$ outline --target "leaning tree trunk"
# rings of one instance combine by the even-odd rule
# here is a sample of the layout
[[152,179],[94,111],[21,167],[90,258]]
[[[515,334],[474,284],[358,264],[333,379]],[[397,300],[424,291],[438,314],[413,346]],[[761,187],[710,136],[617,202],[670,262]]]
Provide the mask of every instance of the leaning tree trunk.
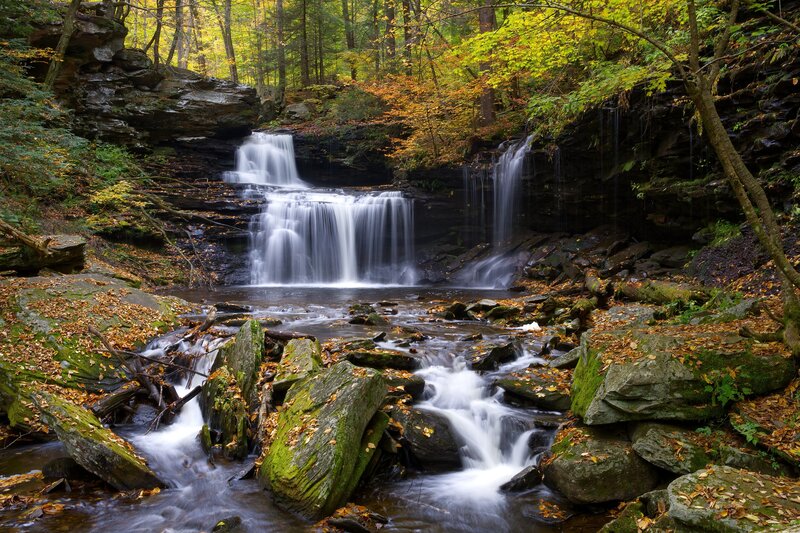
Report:
[[48,89],[52,89],[60,71],[71,37],[74,31],[75,21],[76,15],[82,0],[72,0],[65,15],[62,32],[49,66],[45,79],[45,85]]
[[700,78],[696,84],[689,84],[689,93],[696,106],[709,142],[718,157],[726,177],[734,192],[755,235],[774,263],[781,281],[784,313],[783,321],[784,325],[783,333],[784,341],[796,357],[800,357],[800,300],[797,295],[797,290],[800,286],[800,276],[783,251],[781,232],[763,187],[748,169],[739,153],[734,146],[717,111],[709,85],[705,79]]

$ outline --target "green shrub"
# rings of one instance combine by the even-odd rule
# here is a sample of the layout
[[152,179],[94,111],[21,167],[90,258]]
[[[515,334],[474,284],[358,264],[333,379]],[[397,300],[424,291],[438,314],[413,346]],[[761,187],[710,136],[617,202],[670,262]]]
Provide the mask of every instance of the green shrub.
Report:
[[334,117],[338,122],[343,123],[351,121],[363,121],[371,119],[381,115],[386,109],[382,101],[377,97],[356,87],[350,87],[340,92],[334,101],[331,108]]

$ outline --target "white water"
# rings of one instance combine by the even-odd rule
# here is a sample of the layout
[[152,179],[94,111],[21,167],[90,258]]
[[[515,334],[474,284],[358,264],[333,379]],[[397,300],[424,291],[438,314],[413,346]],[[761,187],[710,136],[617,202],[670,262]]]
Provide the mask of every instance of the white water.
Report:
[[531,135],[529,137],[509,147],[501,156],[493,170],[493,187],[494,191],[493,210],[493,245],[497,246],[510,240],[513,234],[513,227],[516,216],[520,191],[521,180],[524,168],[525,158],[530,149]]
[[301,179],[297,171],[291,135],[256,133],[239,148],[236,155],[236,170],[225,173],[224,179],[229,182],[269,186],[263,192],[266,204],[261,214],[252,219],[250,225],[250,261],[251,283],[255,285],[325,285],[348,286],[381,285],[411,285],[415,283],[413,235],[413,202],[398,192],[356,193],[312,188]]
[[[517,264],[517,255],[501,248],[510,243],[514,233],[514,226],[516,222],[521,185],[526,156],[530,148],[531,136],[509,146],[503,153],[493,168],[492,175],[493,191],[492,228],[492,247],[494,251],[487,257],[463,269],[458,281],[466,286],[485,288],[504,288],[509,286],[513,279]],[[474,210],[473,203],[478,199],[473,187],[468,187],[468,211]],[[482,190],[483,177],[479,177]],[[481,194],[481,204],[483,199]]]
[[283,134],[269,134],[256,131],[237,151],[235,155],[235,171],[223,173],[223,179],[228,183],[243,183],[259,185],[269,185],[285,187],[303,188],[307,185],[302,181],[296,167],[292,135]]
[[[423,489],[427,497],[450,506],[468,507],[473,512],[497,513],[507,501],[498,488],[522,470],[538,461],[538,457],[530,454],[529,439],[533,433],[540,430],[529,428],[529,416],[502,403],[502,391],[492,389],[489,376],[483,376],[468,369],[463,358],[457,358],[452,367],[433,366],[417,371],[425,380],[428,398],[416,407],[433,412],[447,419],[455,436],[461,443],[462,471],[432,477]],[[498,373],[506,373],[518,370],[540,360],[527,353],[500,368]]]

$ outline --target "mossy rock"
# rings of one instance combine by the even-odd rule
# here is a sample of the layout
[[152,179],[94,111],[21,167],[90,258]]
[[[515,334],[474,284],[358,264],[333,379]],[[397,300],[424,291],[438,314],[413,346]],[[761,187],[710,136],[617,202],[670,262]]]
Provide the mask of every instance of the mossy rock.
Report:
[[264,348],[264,332],[257,320],[249,320],[241,327],[232,341],[227,343],[221,348],[213,366],[213,370],[226,366],[235,378],[244,398],[250,401],[253,397],[254,387],[258,380],[258,372],[262,361]]
[[700,440],[700,436],[697,432],[672,425],[646,422],[636,425],[632,432],[631,437],[633,448],[639,456],[655,466],[679,475],[690,473],[700,469],[711,463],[712,459],[706,451]]
[[631,444],[627,437],[611,430],[579,426],[564,428],[557,433],[550,454],[542,463],[544,482],[548,487],[558,491],[573,503],[580,504],[595,504],[623,500],[630,500],[655,488],[659,479],[658,471],[634,452]]
[[675,304],[704,303],[712,297],[712,290],[705,287],[692,286],[688,284],[654,280],[649,280],[641,282],[623,282],[616,285],[616,296],[639,302],[660,305]]
[[321,348],[318,341],[306,338],[302,339],[292,339],[286,345],[274,379],[272,383],[273,391],[280,394],[286,391],[296,382],[320,370],[323,365],[321,357]]
[[523,398],[535,406],[545,410],[562,411],[569,410],[571,405],[570,393],[571,371],[545,367],[529,368],[496,379],[494,385],[500,387],[512,395]]
[[501,345],[488,346],[481,344],[473,348],[472,352],[468,357],[468,363],[473,370],[484,371],[489,371],[497,369],[502,364],[511,361],[517,357],[517,352],[512,342]]
[[638,521],[645,517],[643,510],[644,506],[640,501],[635,501],[626,505],[620,514],[612,521],[604,525],[599,531],[599,533],[637,533],[641,530],[638,525]]
[[442,415],[434,411],[425,409],[411,408],[404,406],[393,406],[390,412],[391,418],[401,426],[401,443],[420,466],[430,469],[450,469],[461,465],[461,459],[460,452],[461,444],[455,436],[451,428],[450,422]]
[[270,488],[277,503],[282,507],[312,519],[317,519],[328,515],[346,502],[357,481],[356,477],[362,443],[369,425],[386,394],[386,386],[379,372],[355,366],[345,361],[311,375],[294,384],[290,389],[278,418],[276,431],[270,447],[258,472],[259,479]]
[[800,502],[797,497],[800,486],[796,480],[774,477],[724,466],[713,466],[678,478],[669,484],[669,516],[679,524],[693,531],[716,532],[782,531],[800,526]]
[[207,424],[202,431],[201,440],[207,453],[211,452],[214,446],[220,446],[223,456],[232,459],[244,459],[247,455],[249,449],[248,442],[248,410],[246,401],[236,379],[226,365],[212,373],[203,385],[201,397],[201,405],[207,420]]
[[30,392],[31,400],[41,414],[42,421],[54,430],[68,453],[78,464],[119,490],[152,489],[164,485],[143,459],[136,454],[128,443],[100,424],[99,420],[89,411],[68,401],[43,391]]
[[597,333],[592,330],[582,336],[580,348],[580,357],[574,373],[572,388],[572,410],[588,424],[606,424],[625,421],[646,420],[704,420],[722,415],[729,399],[751,394],[762,394],[786,386],[795,374],[794,362],[784,346],[778,343],[760,344],[752,339],[743,338],[733,331],[707,331],[705,326],[660,326],[642,330],[628,328]]

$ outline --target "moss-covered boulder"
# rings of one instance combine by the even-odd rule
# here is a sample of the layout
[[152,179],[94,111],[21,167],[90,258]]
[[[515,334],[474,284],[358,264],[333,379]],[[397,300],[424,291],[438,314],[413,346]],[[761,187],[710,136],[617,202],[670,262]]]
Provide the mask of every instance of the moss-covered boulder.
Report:
[[568,426],[557,433],[550,453],[541,464],[545,484],[561,493],[572,502],[578,504],[591,504],[632,499],[653,489],[658,482],[659,475],[656,469],[637,455],[634,451],[630,442],[625,436],[609,430],[580,426]]
[[692,531],[715,532],[783,531],[800,526],[800,483],[795,479],[779,478],[723,466],[713,466],[681,477],[671,482],[668,488],[669,502],[669,516],[679,525]]
[[694,286],[689,284],[655,280],[648,280],[640,282],[624,282],[616,284],[616,296],[639,302],[658,305],[675,304],[704,303],[712,297],[712,291],[705,287]]
[[769,450],[795,467],[800,469],[800,379],[795,379],[784,389],[769,395],[738,402],[730,415],[730,422],[733,428],[749,440]]
[[270,488],[276,501],[284,508],[310,518],[319,518],[328,515],[347,501],[356,482],[361,446],[367,429],[386,394],[386,386],[379,372],[355,366],[345,361],[311,375],[293,385],[288,392],[285,403],[278,417],[276,430],[258,473],[259,479]]
[[677,426],[657,423],[645,422],[636,425],[631,434],[634,449],[639,456],[655,466],[679,475],[693,472],[704,467],[712,461],[703,444],[701,435],[694,431]]
[[202,446],[207,453],[211,453],[217,446],[225,457],[233,459],[242,459],[246,457],[249,449],[248,434],[248,406],[236,379],[227,366],[223,366],[212,373],[203,385],[200,402],[207,422],[202,429],[200,436]]
[[254,393],[255,385],[258,381],[258,371],[262,361],[264,348],[264,333],[258,320],[250,320],[243,324],[232,341],[228,342],[220,349],[212,369],[212,371],[225,366],[235,378],[244,397],[249,401]]
[[420,364],[419,359],[408,353],[396,350],[378,349],[370,350],[358,350],[347,352],[347,360],[358,366],[363,366],[381,369],[413,370],[419,368]]
[[30,392],[31,400],[41,415],[42,421],[54,430],[67,452],[78,464],[119,490],[150,489],[164,485],[147,465],[146,461],[135,453],[128,443],[100,424],[99,420],[89,411],[81,407],[47,392],[41,390]]
[[575,370],[571,392],[573,412],[581,416],[587,424],[601,424],[637,420],[704,420],[721,414],[729,401],[751,394],[762,394],[786,386],[795,374],[795,365],[785,346],[779,343],[761,343],[738,335],[738,322],[728,324],[697,326],[655,326],[645,329],[624,328],[600,331],[594,330],[583,335],[580,348],[580,358]]
[[571,402],[569,394],[572,375],[572,370],[562,370],[546,367],[535,367],[525,369],[497,379],[494,384],[512,395],[523,398],[535,406],[546,410],[565,411],[570,409]]
[[286,345],[274,379],[272,383],[273,390],[277,393],[283,393],[296,382],[322,369],[321,348],[319,342],[315,340],[305,338],[291,340]]

